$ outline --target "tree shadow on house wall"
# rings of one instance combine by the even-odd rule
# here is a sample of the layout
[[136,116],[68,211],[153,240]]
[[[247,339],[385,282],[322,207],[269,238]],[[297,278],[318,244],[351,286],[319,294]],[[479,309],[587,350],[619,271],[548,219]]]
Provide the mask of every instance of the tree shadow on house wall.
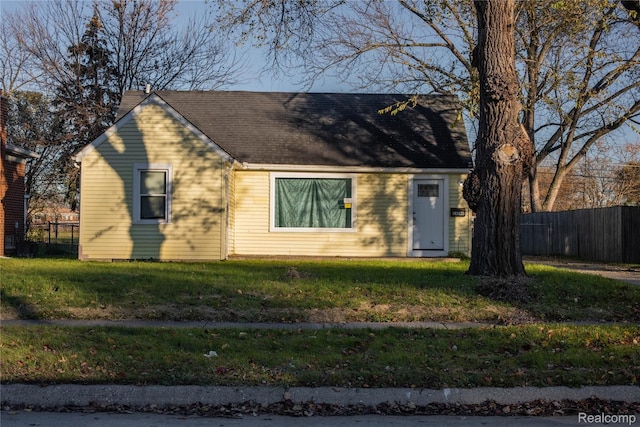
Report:
[[[158,223],[137,224],[134,215],[134,176],[137,172],[133,169],[136,164],[145,165],[151,164],[146,149],[144,132],[138,125],[136,115],[130,121],[122,126],[118,132],[106,137],[105,141],[97,147],[97,151],[101,154],[102,158],[112,169],[118,177],[124,198],[117,206],[103,206],[113,214],[110,218],[114,222],[103,224],[101,229],[88,239],[94,243],[112,233],[118,234],[121,227],[127,227],[131,246],[131,250],[126,252],[127,242],[122,243],[113,259],[129,260],[134,259],[159,259],[160,251],[164,239]],[[116,183],[105,181],[98,191],[94,187],[97,183],[91,183],[92,188],[84,191],[90,191],[105,195],[103,200],[109,200],[110,186]],[[128,141],[133,140],[142,142],[134,147]],[[125,216],[121,217],[123,205],[125,209]],[[127,133],[123,136],[123,129],[127,129]]]
[[[210,145],[194,132],[193,128],[168,114],[165,109],[150,103],[104,143],[99,148],[105,160],[119,176],[127,212],[128,232],[132,247],[130,253],[124,253],[113,258],[146,260],[159,259],[195,259],[205,256],[216,260],[224,257],[225,234],[223,229],[227,203],[225,185],[227,166]],[[136,222],[134,206],[140,200],[135,200],[134,177],[134,165],[167,165],[171,167],[168,222],[144,223]],[[119,224],[106,224],[93,238],[117,229]],[[154,120],[149,123],[142,120]]]
[[[369,197],[362,197],[357,200],[358,216],[358,229],[364,233],[360,240],[361,244],[367,246],[375,246],[381,249],[381,256],[406,256],[408,241],[407,217],[408,213],[407,198],[407,180],[393,175],[383,174],[365,174],[358,178],[358,191],[364,187],[368,187],[365,192]],[[366,233],[367,228],[375,230],[375,234]]]

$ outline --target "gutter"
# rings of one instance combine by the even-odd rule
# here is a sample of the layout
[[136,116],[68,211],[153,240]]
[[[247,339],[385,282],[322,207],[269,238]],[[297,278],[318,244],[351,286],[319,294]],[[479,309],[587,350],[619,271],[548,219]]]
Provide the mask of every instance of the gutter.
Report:
[[254,163],[244,162],[241,164],[242,170],[279,171],[322,172],[362,173],[407,173],[411,174],[458,173],[465,174],[469,173],[469,168],[424,168],[402,167],[382,167],[360,166],[338,166],[316,165],[282,164]]
[[40,154],[33,151],[10,144],[5,144],[5,148],[6,150],[5,155],[5,159],[17,163],[26,163],[27,159],[37,159],[41,157]]

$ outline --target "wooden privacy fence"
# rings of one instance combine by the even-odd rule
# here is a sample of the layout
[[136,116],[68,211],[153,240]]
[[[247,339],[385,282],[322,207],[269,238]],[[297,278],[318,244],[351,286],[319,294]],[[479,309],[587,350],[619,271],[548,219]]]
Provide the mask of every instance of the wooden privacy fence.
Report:
[[569,256],[595,261],[626,263],[640,263],[640,206],[616,206],[616,207],[556,212],[543,212],[523,214],[521,218],[521,252],[526,255]]

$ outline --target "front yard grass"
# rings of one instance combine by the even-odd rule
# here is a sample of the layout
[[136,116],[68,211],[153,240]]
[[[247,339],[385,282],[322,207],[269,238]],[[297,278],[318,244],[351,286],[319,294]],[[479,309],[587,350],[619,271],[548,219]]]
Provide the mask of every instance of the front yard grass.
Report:
[[621,385],[637,385],[640,378],[640,328],[636,325],[579,326],[556,324],[543,324],[452,330],[435,330],[396,328],[373,330],[324,329],[320,330],[187,329],[102,327],[3,326],[0,341],[2,356],[0,371],[3,383],[17,382],[42,384],[69,383],[93,384],[97,383],[183,385],[239,385],[369,387],[411,387],[437,389],[449,387],[483,387]]
[[0,261],[2,318],[45,319],[133,319],[268,322],[430,321],[483,322],[507,324],[537,321],[640,321],[640,288],[612,280],[538,265],[528,265],[527,269],[532,279],[528,284],[530,299],[520,303],[500,302],[482,296],[475,290],[479,279],[462,274],[469,268],[467,262],[326,260],[318,261],[280,260],[246,260],[206,263],[102,263],[55,259],[8,259]]
[[[468,266],[465,262],[330,260],[249,260],[206,263],[99,263],[54,259],[0,259],[1,319],[122,319],[201,320],[202,328],[150,328],[31,326],[2,325],[0,337],[0,378],[3,383],[79,383],[241,385],[440,388],[494,386],[499,387],[536,386],[637,385],[640,373],[640,288],[612,280],[539,265],[527,265],[529,298],[517,303],[500,302],[481,296],[476,289],[479,279],[463,275]],[[215,321],[266,322],[326,322],[369,321],[390,322],[387,329],[326,328],[321,330],[233,329],[215,328]],[[392,327],[394,321],[486,322],[495,326],[454,330],[432,330]],[[605,321],[619,324],[581,325],[581,321],[596,323]]]

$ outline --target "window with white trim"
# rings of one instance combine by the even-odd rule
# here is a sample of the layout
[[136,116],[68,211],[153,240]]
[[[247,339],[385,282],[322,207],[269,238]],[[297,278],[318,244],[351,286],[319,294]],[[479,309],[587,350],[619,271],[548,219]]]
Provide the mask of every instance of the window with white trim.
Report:
[[272,230],[277,231],[355,231],[355,201],[354,194],[355,178],[351,176],[340,175],[286,174],[272,174],[271,208],[272,216]]
[[171,214],[171,190],[172,170],[171,165],[165,164],[136,164],[134,167],[134,201],[133,205],[134,211],[134,223],[170,223]]

